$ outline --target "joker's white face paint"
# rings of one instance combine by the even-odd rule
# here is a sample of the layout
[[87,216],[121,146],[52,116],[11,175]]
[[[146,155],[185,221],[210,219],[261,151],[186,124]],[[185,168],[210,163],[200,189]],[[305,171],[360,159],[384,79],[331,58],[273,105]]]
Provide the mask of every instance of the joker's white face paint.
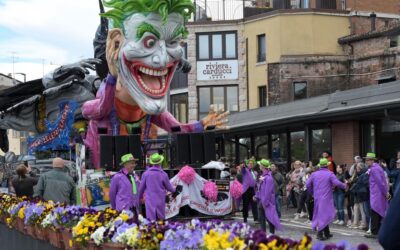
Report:
[[181,15],[174,13],[169,15],[166,22],[162,22],[160,14],[151,13],[147,15],[137,13],[126,19],[123,24],[124,30],[125,40],[121,47],[119,54],[118,63],[119,76],[122,84],[128,89],[129,93],[142,110],[149,114],[158,114],[164,111],[166,107],[168,90],[176,68],[183,55],[183,48],[178,44],[181,38],[184,21]]

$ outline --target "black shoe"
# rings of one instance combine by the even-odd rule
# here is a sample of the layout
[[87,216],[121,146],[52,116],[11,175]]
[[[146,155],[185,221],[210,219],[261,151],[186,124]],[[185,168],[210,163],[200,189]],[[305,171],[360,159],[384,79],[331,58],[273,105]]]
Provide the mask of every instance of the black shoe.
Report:
[[324,241],[328,239],[322,235],[317,235],[317,239],[321,241]]
[[325,235],[325,238],[328,239],[333,237],[333,235],[329,233],[328,235]]
[[365,234],[364,237],[368,238],[377,239],[377,235],[371,234]]

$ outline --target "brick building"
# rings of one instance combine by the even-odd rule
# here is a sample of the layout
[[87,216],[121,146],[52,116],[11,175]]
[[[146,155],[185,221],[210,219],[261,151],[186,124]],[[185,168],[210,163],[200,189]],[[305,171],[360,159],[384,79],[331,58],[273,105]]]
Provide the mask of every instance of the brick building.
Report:
[[[268,64],[268,85],[269,91],[268,106],[242,113],[231,115],[230,120],[231,131],[224,133],[225,147],[225,154],[238,162],[252,155],[270,158],[287,169],[294,160],[310,160],[317,161],[322,151],[331,151],[337,164],[351,164],[355,155],[363,155],[369,152],[376,152],[378,156],[388,161],[395,156],[395,152],[400,149],[398,142],[400,138],[400,70],[400,23],[393,22],[389,25],[376,29],[372,29],[367,32],[340,37],[337,42],[342,48],[344,55],[282,55],[279,62]],[[370,18],[370,27],[374,26]]]

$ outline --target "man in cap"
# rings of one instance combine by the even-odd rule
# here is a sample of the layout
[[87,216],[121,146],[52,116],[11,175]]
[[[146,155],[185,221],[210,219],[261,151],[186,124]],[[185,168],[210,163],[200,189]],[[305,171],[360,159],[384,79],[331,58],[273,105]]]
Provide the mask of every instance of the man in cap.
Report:
[[112,177],[109,192],[111,207],[116,210],[120,211],[125,210],[130,210],[137,215],[139,202],[138,197],[139,178],[134,172],[136,165],[137,159],[135,159],[131,153],[129,153],[122,156],[120,164],[123,168],[117,173]]
[[317,235],[317,239],[322,240],[326,240],[333,236],[330,234],[329,225],[334,219],[336,215],[335,210],[333,199],[333,188],[338,187],[342,189],[346,189],[346,184],[339,181],[334,174],[328,168],[329,161],[325,158],[321,158],[319,162],[319,169],[312,174],[307,181],[306,185],[308,192],[312,192],[314,199],[314,207],[312,221],[312,228],[318,231]]
[[371,211],[370,209],[371,234],[366,234],[365,237],[372,238],[377,238],[383,216],[384,218],[388,207],[388,203],[387,199],[388,195],[388,188],[384,171],[379,165],[376,161],[376,157],[375,153],[367,153],[365,160],[366,164],[368,167],[369,179],[370,201]]
[[139,189],[138,197],[140,200],[145,192],[145,198],[146,218],[151,221],[161,220],[165,220],[166,196],[167,191],[174,193],[175,189],[171,184],[169,180],[168,175],[162,170],[161,165],[164,159],[162,155],[155,153],[150,156],[149,162],[151,166],[143,173],[141,183]]
[[79,135],[75,138],[74,142],[76,143],[74,144],[84,144],[84,141],[86,137],[86,133],[85,128],[80,128],[78,131]]
[[276,229],[281,230],[282,226],[281,227],[280,221],[275,205],[275,189],[274,180],[271,174],[271,165],[269,160],[263,159],[258,162],[262,172],[260,179],[259,188],[254,198],[259,201],[258,209],[260,222],[262,230],[266,231],[266,225],[265,221],[267,221],[269,226],[269,233],[274,234]]
[[38,183],[35,189],[34,197],[40,197],[45,200],[49,201],[50,200],[57,202],[69,204],[75,204],[76,202],[75,182],[73,181],[72,177],[67,174],[64,170],[64,160],[60,158],[54,158],[52,164],[54,168],[50,171],[45,173],[40,176]]
[[258,219],[257,203],[253,201],[253,198],[255,194],[256,183],[257,179],[257,173],[253,170],[254,164],[255,162],[253,158],[250,159],[245,161],[245,162],[246,163],[241,165],[241,170],[243,190],[242,201],[243,199],[243,218],[245,223],[247,222],[249,205],[250,207],[251,205],[254,221],[257,221]]

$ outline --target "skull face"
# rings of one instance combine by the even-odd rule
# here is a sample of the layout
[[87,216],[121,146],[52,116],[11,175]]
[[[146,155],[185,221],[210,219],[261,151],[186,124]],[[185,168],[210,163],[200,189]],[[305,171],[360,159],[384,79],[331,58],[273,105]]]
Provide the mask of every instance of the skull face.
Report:
[[168,22],[163,22],[159,14],[151,13],[147,15],[136,13],[125,20],[123,24],[125,39],[122,43],[118,58],[118,69],[121,82],[138,105],[148,114],[158,114],[164,111],[166,107],[168,90],[176,68],[183,55],[183,49],[180,45],[180,40],[182,37],[183,21],[183,17],[175,13],[170,14],[167,18]]

